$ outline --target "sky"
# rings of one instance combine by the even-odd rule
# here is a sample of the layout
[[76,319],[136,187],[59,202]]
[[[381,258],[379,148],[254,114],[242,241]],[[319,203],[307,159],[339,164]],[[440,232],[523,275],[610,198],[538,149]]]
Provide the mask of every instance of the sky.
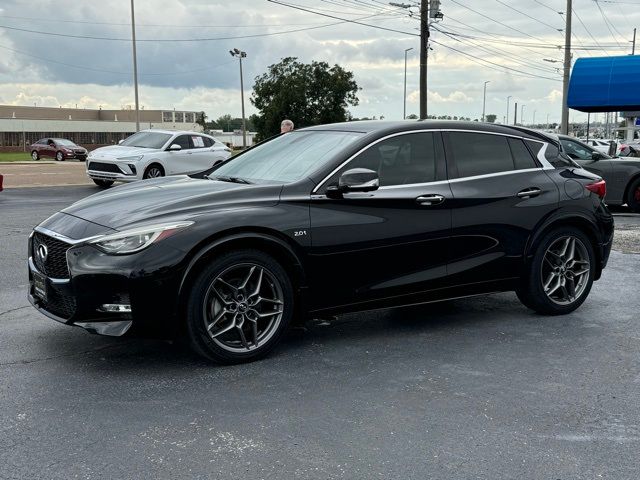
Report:
[[[268,66],[290,55],[302,61],[326,61],[352,71],[359,86],[359,105],[349,109],[355,117],[403,118],[404,49],[414,48],[407,55],[407,114],[418,113],[419,45],[417,9],[392,6],[382,0],[264,0],[135,0],[140,105],[148,109],[204,110],[211,119],[227,113],[240,117],[239,62],[228,53],[234,47],[248,52],[243,63],[248,115],[256,112],[248,100],[255,77],[265,72]],[[507,97],[511,95],[509,119],[513,119],[514,102],[518,101],[525,123],[540,122],[559,122],[562,96],[561,70],[563,37],[565,0],[441,0],[443,19],[433,24],[428,67],[428,114],[481,118],[484,82],[488,80],[485,111],[503,121],[507,113]],[[99,108],[118,108],[134,104],[129,0],[1,0],[0,5],[0,104]],[[573,58],[630,54],[633,28],[640,23],[640,0],[574,0],[573,31]],[[571,121],[584,121],[586,114],[572,112]],[[403,0],[395,5],[414,5],[416,0]]]

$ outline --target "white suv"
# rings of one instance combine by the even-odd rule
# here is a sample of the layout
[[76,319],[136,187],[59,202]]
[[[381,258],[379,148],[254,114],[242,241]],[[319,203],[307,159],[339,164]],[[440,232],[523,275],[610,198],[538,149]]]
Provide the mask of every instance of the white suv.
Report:
[[168,175],[187,174],[202,172],[231,157],[231,150],[225,145],[208,135],[194,132],[155,130],[144,130],[133,135],[116,145],[99,148],[89,153],[86,163],[87,175],[100,187],[107,188],[116,181],[127,182]]

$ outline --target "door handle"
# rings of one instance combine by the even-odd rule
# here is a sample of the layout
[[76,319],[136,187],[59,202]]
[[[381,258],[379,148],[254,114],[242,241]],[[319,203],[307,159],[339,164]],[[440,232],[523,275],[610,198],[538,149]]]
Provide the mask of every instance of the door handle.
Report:
[[525,189],[517,193],[516,196],[520,198],[531,198],[540,195],[541,191],[541,189],[536,187],[532,187]]
[[440,204],[444,202],[445,198],[444,196],[437,194],[433,194],[429,195],[418,196],[415,200],[417,204],[425,206],[431,206]]

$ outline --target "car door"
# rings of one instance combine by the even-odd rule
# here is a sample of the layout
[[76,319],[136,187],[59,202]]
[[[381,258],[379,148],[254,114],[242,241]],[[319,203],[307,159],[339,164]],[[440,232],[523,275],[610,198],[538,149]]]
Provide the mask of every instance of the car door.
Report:
[[191,173],[195,170],[192,154],[192,146],[190,135],[183,134],[176,137],[170,142],[169,146],[176,144],[180,146],[181,150],[169,150],[165,152],[166,163],[165,170],[171,175]]
[[214,164],[216,160],[216,156],[212,149],[212,144],[211,139],[198,135],[191,135],[191,141],[193,145],[193,149],[191,151],[192,158],[191,159],[195,168],[194,172],[199,172],[211,168]]
[[[523,263],[523,254],[532,231],[543,218],[557,208],[559,200],[558,188],[548,175],[522,139],[493,133],[462,131],[443,132],[448,164],[448,168],[453,199],[449,202],[452,214],[451,257],[448,268],[452,283],[461,284],[507,279],[519,276]],[[552,168],[545,160],[547,168]]]
[[[440,133],[423,131],[397,134],[375,141],[346,162],[327,179],[319,184],[312,194],[310,207],[311,235],[311,286],[317,294],[312,308],[318,309],[404,295],[441,286],[446,275],[447,249],[451,220],[448,202],[452,197],[446,177],[446,166]],[[336,185],[341,173],[354,168],[367,168],[378,172],[381,186],[375,191],[328,196],[330,186]]]
[[47,139],[45,144],[42,149],[40,153],[40,156],[51,157],[49,158],[54,158],[56,153],[55,142],[51,139]]

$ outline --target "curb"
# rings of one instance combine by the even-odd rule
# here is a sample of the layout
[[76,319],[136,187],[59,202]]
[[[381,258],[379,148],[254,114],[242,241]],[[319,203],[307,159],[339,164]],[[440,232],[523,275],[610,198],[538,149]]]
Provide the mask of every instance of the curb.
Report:
[[[59,162],[51,161],[15,161],[13,162],[0,162],[0,166],[13,165],[35,165],[40,164],[45,165],[49,165],[58,163]],[[77,162],[80,163],[82,162]]]

